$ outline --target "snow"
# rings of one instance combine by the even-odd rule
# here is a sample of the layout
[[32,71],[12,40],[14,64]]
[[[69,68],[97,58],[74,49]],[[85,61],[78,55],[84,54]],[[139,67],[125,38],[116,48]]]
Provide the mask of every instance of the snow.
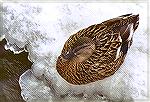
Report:
[[[98,99],[102,100],[106,102],[109,100],[114,100],[119,99],[118,101],[129,99],[131,100],[146,99],[148,98],[147,89],[147,57],[148,53],[147,40],[148,33],[147,32],[147,3],[29,3],[3,3],[4,21],[4,31],[5,37],[9,43],[8,44],[7,49],[14,49],[13,52],[18,51],[22,48],[26,47],[26,49],[29,53],[28,57],[33,63],[31,69],[26,71],[20,78],[20,81],[19,81],[22,91],[21,95],[25,101],[39,100],[44,99],[47,101],[53,101],[53,99],[63,96],[65,96],[64,99],[75,99],[79,100]],[[128,13],[140,14],[139,26],[134,34],[133,39],[133,43],[129,51],[123,64],[119,70],[112,76],[103,80],[102,80],[85,85],[72,85],[66,82],[56,71],[55,66],[57,58],[60,54],[64,44],[68,37],[76,32],[81,29],[89,26],[93,24],[100,23],[105,20],[119,16]],[[84,95],[76,96],[80,94]],[[102,98],[101,94],[104,95]]]

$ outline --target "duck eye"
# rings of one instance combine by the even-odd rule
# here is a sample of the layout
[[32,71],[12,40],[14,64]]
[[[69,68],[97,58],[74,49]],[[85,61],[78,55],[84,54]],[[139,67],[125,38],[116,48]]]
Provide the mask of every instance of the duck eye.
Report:
[[62,53],[63,58],[68,60],[74,57],[76,55],[72,52],[74,51],[69,51],[67,52],[63,54]]
[[69,50],[66,54],[67,56],[69,54]]

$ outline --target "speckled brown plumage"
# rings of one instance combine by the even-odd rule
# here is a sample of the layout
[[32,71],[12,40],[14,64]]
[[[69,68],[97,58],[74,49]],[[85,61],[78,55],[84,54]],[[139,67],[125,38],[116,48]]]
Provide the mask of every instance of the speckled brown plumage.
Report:
[[132,43],[132,35],[137,28],[139,23],[139,15],[127,14],[103,22],[99,24],[92,25],[86,28],[81,30],[75,34],[71,35],[69,39],[65,42],[63,49],[60,56],[58,57],[57,61],[56,68],[59,74],[68,82],[72,84],[78,85],[85,84],[101,80],[110,76],[114,74],[122,64],[124,60],[128,50]]

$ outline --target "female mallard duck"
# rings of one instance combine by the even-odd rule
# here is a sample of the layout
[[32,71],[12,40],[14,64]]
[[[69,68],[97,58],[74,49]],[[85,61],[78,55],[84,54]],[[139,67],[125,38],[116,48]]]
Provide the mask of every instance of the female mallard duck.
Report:
[[75,34],[71,35],[69,39],[66,41],[60,56],[58,57],[57,61],[56,68],[59,74],[68,82],[72,84],[78,85],[85,84],[101,80],[114,74],[119,68],[122,64],[124,60],[128,50],[132,43],[132,39],[134,31],[136,30],[139,24],[139,15],[127,14],[103,22],[99,24],[92,25],[86,28],[79,31]]

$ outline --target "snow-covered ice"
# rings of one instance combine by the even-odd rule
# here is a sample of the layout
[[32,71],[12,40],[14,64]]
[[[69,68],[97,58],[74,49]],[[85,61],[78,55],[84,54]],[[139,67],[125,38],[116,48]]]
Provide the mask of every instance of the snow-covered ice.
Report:
[[[92,99],[94,100],[98,99],[104,101],[112,100],[116,102],[119,101],[133,101],[141,99],[143,100],[148,98],[147,73],[147,59],[148,53],[147,38],[148,34],[147,29],[147,3],[29,3],[3,3],[3,10],[4,14],[3,16],[4,24],[4,28],[3,33],[8,42],[9,42],[6,46],[7,49],[11,49],[15,52],[23,49],[29,52],[28,58],[33,62],[31,69],[26,71],[20,78],[19,84],[22,90],[21,95],[25,101],[39,100],[48,101],[53,101],[57,99],[75,99],[79,101]],[[81,29],[89,26],[93,24],[100,23],[105,20],[119,16],[128,13],[140,14],[139,26],[134,35],[133,39],[133,43],[129,51],[123,64],[120,68],[115,74],[108,78],[95,82],[85,85],[77,86],[79,85],[72,85],[68,83],[62,78],[60,77],[55,68],[56,61],[58,56],[59,56],[64,44],[68,37],[76,32]]]

